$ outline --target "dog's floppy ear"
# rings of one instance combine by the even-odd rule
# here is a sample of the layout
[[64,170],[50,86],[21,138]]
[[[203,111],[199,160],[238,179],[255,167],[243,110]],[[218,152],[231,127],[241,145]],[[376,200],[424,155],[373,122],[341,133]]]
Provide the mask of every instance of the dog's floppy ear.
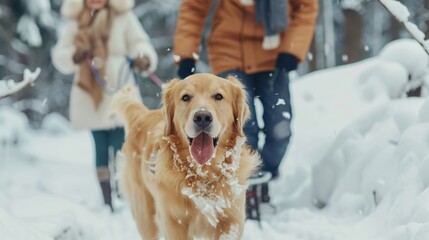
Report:
[[239,80],[232,76],[228,76],[227,79],[228,80],[232,82],[234,94],[236,97],[234,102],[233,103],[234,124],[236,128],[236,132],[237,132],[239,136],[244,137],[245,135],[243,129],[244,124],[248,119],[250,115],[249,108],[247,104],[247,94],[242,83]]
[[174,99],[174,86],[175,86],[182,80],[176,79],[172,79],[171,81],[167,83],[163,89],[163,104],[164,110],[163,114],[164,114],[165,125],[164,136],[168,136],[174,133],[176,130],[174,127],[173,119],[174,119],[175,100]]

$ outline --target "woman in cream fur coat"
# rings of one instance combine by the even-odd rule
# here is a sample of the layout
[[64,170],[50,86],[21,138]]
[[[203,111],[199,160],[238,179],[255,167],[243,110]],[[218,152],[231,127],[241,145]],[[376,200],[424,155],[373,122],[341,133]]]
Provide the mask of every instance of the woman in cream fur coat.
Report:
[[[114,117],[108,117],[107,113],[111,97],[111,91],[116,89],[125,84],[135,82],[131,74],[122,76],[121,71],[128,56],[134,59],[134,67],[141,72],[155,71],[157,64],[157,56],[148,36],[132,11],[134,0],[64,0],[61,10],[61,15],[67,19],[67,23],[60,36],[57,44],[52,51],[52,60],[55,67],[64,74],[75,74],[70,96],[70,119],[74,127],[78,129],[90,129],[94,138],[96,157],[97,174],[103,195],[104,201],[113,211],[111,196],[110,176],[108,168],[108,159],[121,148],[124,138],[124,132],[121,121]],[[101,77],[95,77],[89,65],[90,61],[94,65]],[[104,84],[99,84],[100,79]],[[128,76],[128,80],[123,78]]]

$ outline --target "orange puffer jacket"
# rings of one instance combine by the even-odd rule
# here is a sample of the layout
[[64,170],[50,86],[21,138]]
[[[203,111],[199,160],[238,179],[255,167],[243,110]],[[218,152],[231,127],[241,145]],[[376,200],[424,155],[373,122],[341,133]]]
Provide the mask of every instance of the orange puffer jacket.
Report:
[[[266,50],[261,47],[264,36],[264,30],[262,24],[256,23],[255,16],[255,10],[253,5],[243,5],[240,0],[220,0],[214,15],[210,36],[207,43],[209,60],[214,74],[218,74],[228,70],[241,70],[248,74],[265,71],[273,71],[278,53],[287,53],[293,55],[301,62],[305,59],[314,33],[318,12],[318,0],[288,0],[288,22],[287,29],[281,35],[281,42],[278,48],[271,50]],[[184,59],[192,58],[197,60],[205,20],[209,13],[213,0],[184,0],[181,4],[174,42],[174,51],[176,64]]]

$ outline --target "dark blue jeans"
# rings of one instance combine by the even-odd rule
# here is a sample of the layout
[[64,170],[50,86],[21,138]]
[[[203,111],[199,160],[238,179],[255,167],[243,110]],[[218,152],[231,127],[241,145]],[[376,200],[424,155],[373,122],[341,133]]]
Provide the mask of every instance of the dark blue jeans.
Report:
[[109,157],[115,156],[117,151],[120,150],[124,142],[124,128],[113,128],[115,129],[99,130],[91,131],[94,141],[95,145],[96,163],[96,167],[107,167],[109,162]]
[[[274,72],[262,72],[253,74],[249,74],[236,70],[232,70],[219,74],[222,78],[231,75],[237,77],[244,85],[249,97],[248,102],[251,114],[250,120],[245,124],[244,129],[247,139],[248,144],[260,153],[263,162],[261,170],[270,171],[274,178],[278,176],[278,169],[281,162],[287,149],[291,135],[291,131],[292,109],[290,99],[289,80],[287,72],[278,70]],[[255,97],[261,101],[263,109],[262,117],[264,124],[263,129],[259,129],[258,121],[256,116],[255,101]],[[258,146],[260,130],[265,134],[265,143],[260,149]]]

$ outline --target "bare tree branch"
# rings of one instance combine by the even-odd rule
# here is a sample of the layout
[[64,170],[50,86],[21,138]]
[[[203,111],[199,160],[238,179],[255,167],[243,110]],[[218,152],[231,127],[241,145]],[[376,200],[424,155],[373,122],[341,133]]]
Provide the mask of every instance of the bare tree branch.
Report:
[[25,69],[25,71],[24,69],[23,80],[19,82],[15,82],[14,80],[0,80],[0,99],[4,98],[20,91],[34,82],[40,74],[41,70],[42,69],[38,68],[33,72],[29,71],[31,70]]
[[[400,22],[400,23],[408,32],[423,48],[429,56],[428,43],[426,43],[424,39],[425,37],[424,33],[420,31],[416,25],[408,21],[408,16],[399,16],[398,11],[395,7],[401,7],[405,8],[401,10],[406,10],[406,7],[402,5],[403,4],[395,0],[378,0],[382,6]],[[392,4],[387,4],[390,2],[392,2]]]

